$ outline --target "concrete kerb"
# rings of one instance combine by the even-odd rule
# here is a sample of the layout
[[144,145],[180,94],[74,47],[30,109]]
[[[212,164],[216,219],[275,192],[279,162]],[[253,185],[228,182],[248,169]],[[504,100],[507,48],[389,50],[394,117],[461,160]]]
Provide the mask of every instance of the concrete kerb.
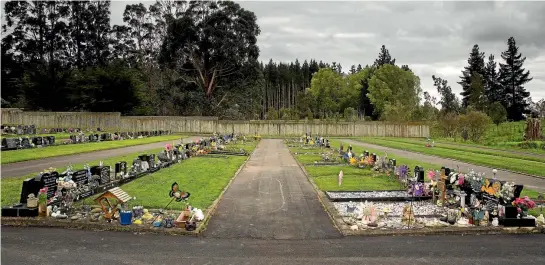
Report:
[[[469,162],[466,162],[455,159],[443,157],[435,155],[432,155],[420,152],[399,148],[393,148],[389,147],[381,146],[382,147],[399,150],[402,151],[409,152],[422,155],[438,158],[456,162],[471,164],[473,164]],[[541,177],[536,175],[532,175],[527,173],[515,171],[507,169],[501,168],[496,168],[496,169],[512,173],[519,174],[539,179],[543,180],[545,177]],[[350,140],[358,142],[365,144],[372,144],[370,143],[366,143],[355,139],[339,138],[339,140]],[[492,167],[485,165],[480,165],[483,167],[494,169],[494,167]],[[379,146],[381,145],[373,144],[371,145],[375,145]]]
[[387,229],[389,230],[377,229],[360,230],[354,231],[350,230],[348,225],[344,223],[341,216],[338,215],[334,206],[326,197],[324,192],[320,190],[302,164],[297,160],[292,152],[290,153],[297,163],[314,188],[321,203],[331,219],[334,225],[342,235],[347,236],[398,236],[396,235],[413,236],[440,235],[483,235],[506,234],[545,234],[545,227],[532,227],[528,228],[522,227],[505,228],[501,227],[470,227],[426,228],[415,230],[397,230]]
[[8,227],[31,227],[54,228],[74,229],[96,231],[112,231],[156,234],[177,235],[196,236],[200,236],[206,229],[207,224],[214,213],[225,192],[229,187],[232,182],[244,167],[251,157],[253,153],[253,151],[238,169],[218,197],[206,211],[207,213],[205,218],[195,231],[187,231],[181,228],[154,228],[147,225],[135,226],[136,225],[126,226],[118,224],[90,223],[92,222],[73,221],[68,219],[47,219],[43,218],[1,217],[0,220],[0,225]]

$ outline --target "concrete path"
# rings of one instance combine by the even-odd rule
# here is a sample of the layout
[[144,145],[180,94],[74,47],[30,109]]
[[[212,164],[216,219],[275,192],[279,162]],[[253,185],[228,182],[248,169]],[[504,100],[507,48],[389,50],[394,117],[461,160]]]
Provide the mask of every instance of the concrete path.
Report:
[[[147,150],[164,147],[166,144],[179,143],[179,140],[170,140],[168,141],[160,142],[113,149],[92,152],[77,154],[52,157],[36,160],[25,161],[1,165],[1,178],[19,177],[27,175],[27,174],[40,172],[49,167],[57,168],[64,167],[70,164],[84,163],[90,161],[102,159],[106,159],[110,157],[120,156],[136,152],[143,152]],[[197,137],[184,138],[184,142],[199,138]]]
[[63,229],[43,228],[20,228],[2,227],[1,240],[1,264],[20,265],[50,265],[69,264],[86,265],[105,264],[112,265],[123,264],[140,265],[163,264],[175,265],[182,264],[235,264],[239,265],[270,264],[300,265],[375,264],[456,264],[519,264],[530,265],[545,264],[545,235],[494,235],[436,236],[352,237],[324,240],[282,240],[226,239],[156,235],[150,234],[138,235],[122,232],[99,232]]
[[[451,168],[457,168],[459,165],[461,170],[467,171],[467,169],[472,169],[478,172],[485,172],[487,176],[492,176],[492,168],[466,163],[438,157],[402,150],[366,143],[358,141],[345,139],[340,140],[344,142],[353,145],[387,152],[389,156],[393,157],[398,156],[420,161],[424,161],[428,163],[444,166]],[[545,193],[545,178],[537,178],[522,174],[514,173],[498,169],[498,179],[515,182],[524,185],[526,188],[540,192]]]
[[337,238],[341,236],[321,204],[312,186],[281,139],[264,139],[258,145],[247,164],[233,181],[223,197],[205,232],[205,236],[225,238],[293,239]]

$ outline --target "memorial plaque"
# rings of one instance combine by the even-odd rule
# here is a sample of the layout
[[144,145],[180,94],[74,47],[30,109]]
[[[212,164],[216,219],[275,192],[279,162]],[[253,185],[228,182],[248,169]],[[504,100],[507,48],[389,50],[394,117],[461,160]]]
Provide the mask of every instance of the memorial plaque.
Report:
[[53,172],[49,173],[43,173],[42,175],[38,176],[35,180],[40,182],[40,188],[44,188],[47,187],[47,199],[49,199],[53,197],[54,196],[57,189],[57,181],[59,177],[59,176],[58,172]]
[[87,170],[79,170],[77,171],[72,173],[72,180],[76,183],[78,187],[81,186],[86,185],[88,182]]
[[111,182],[110,175],[110,167],[108,166],[102,166],[100,170],[100,184],[103,185],[108,183]]
[[47,136],[49,144],[50,145],[54,145],[55,143],[55,136]]

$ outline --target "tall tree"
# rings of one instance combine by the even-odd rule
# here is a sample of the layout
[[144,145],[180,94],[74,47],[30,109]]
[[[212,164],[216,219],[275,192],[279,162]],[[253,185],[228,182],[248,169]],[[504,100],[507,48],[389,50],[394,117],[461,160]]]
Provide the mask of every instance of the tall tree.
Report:
[[459,109],[459,102],[456,96],[452,91],[451,87],[448,85],[448,81],[434,75],[432,77],[434,84],[437,90],[441,97],[439,103],[441,106],[441,112],[445,113],[458,113]]
[[379,68],[374,74],[369,83],[369,91],[368,95],[375,108],[375,112],[379,114],[381,119],[392,120],[410,120],[414,111],[418,110],[419,102],[419,97],[422,92],[421,90],[419,78],[412,73],[404,70],[394,65],[387,64]]
[[485,65],[484,61],[485,53],[479,51],[479,47],[476,43],[471,50],[470,56],[467,61],[469,66],[466,66],[462,72],[461,81],[457,83],[462,86],[463,91],[461,92],[462,98],[462,107],[468,107],[469,98],[471,94],[471,84],[473,76],[476,74],[483,76],[485,75]]
[[486,110],[487,103],[484,87],[483,77],[479,74],[475,74],[472,76],[471,85],[471,93],[468,98],[468,106],[474,108],[472,109],[477,110],[483,112]]
[[377,59],[375,60],[374,65],[374,66],[378,68],[379,67],[386,64],[395,65],[395,59],[392,58],[388,50],[389,49],[386,49],[385,45],[382,45],[380,52]]
[[205,94],[209,99],[213,97],[214,91],[224,77],[234,74],[247,61],[256,61],[259,55],[259,49],[257,45],[257,40],[260,30],[256,22],[257,18],[254,13],[241,8],[239,4],[228,1],[210,2],[206,1],[194,1],[183,16],[169,24],[167,37],[163,45],[161,55],[161,62],[176,68],[187,77],[185,81],[193,83],[203,90]]
[[505,92],[502,88],[501,84],[499,82],[499,75],[496,69],[497,65],[494,59],[494,55],[491,54],[487,63],[485,67],[484,84],[485,95],[490,103],[499,102],[505,107],[507,105],[505,99]]
[[501,57],[506,62],[500,63],[499,78],[500,82],[504,89],[505,89],[506,99],[508,103],[507,109],[508,115],[508,119],[516,121],[521,120],[524,118],[523,114],[528,113],[529,104],[527,100],[530,96],[530,94],[523,86],[534,78],[530,78],[530,72],[525,70],[523,67],[526,57],[522,57],[522,55],[519,51],[519,47],[517,46],[514,38],[510,37],[507,42],[508,47],[506,51],[502,52]]

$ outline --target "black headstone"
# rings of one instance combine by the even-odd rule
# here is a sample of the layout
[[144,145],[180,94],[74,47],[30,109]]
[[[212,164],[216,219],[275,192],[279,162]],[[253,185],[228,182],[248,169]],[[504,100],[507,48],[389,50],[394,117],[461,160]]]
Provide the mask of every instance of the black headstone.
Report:
[[100,184],[106,184],[110,182],[111,181],[110,174],[110,167],[108,166],[103,166],[102,168],[101,166],[100,177]]
[[392,166],[396,166],[396,159],[390,159],[390,160],[392,164]]
[[523,185],[520,185],[518,184],[514,186],[514,198],[519,198],[521,193],[523,189]]
[[56,183],[59,177],[59,176],[58,172],[52,172],[50,173],[44,173],[36,178],[35,181],[41,182],[40,183],[40,188],[44,188],[47,187],[47,199],[49,199],[53,197],[54,196],[57,189],[57,183]]
[[85,185],[88,183],[87,170],[79,170],[72,173],[72,180],[79,186]]
[[32,139],[32,143],[37,146],[40,145],[44,144],[43,143],[43,141],[42,137],[33,137]]
[[30,143],[31,143],[29,138],[25,138],[27,137],[23,138],[22,137],[21,142],[20,144],[22,148],[29,148],[31,147]]
[[18,148],[19,144],[20,146],[20,142],[19,138],[7,138],[6,141],[6,147],[10,149],[13,149]]
[[372,156],[373,162],[376,162],[377,158],[376,154],[374,153],[370,156]]
[[28,178],[23,181],[20,197],[20,203],[24,203],[23,204],[27,202],[28,195],[33,194],[37,197],[40,187],[40,183],[34,180],[36,179],[33,178]]

